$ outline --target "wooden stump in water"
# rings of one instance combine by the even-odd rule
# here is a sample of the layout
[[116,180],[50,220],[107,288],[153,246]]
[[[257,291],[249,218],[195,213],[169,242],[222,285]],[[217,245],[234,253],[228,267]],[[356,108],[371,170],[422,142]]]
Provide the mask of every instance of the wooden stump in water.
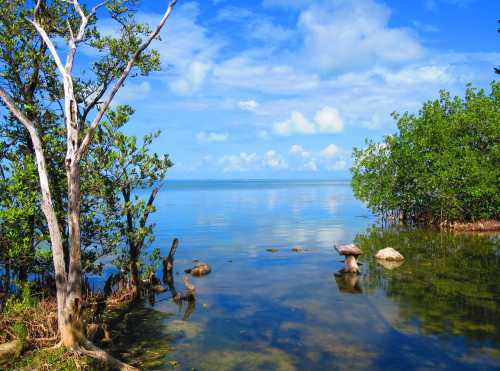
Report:
[[345,262],[344,273],[360,273],[359,267],[357,263],[357,259],[362,253],[360,249],[354,244],[350,244],[348,245],[340,245],[335,247],[339,254],[345,256]]

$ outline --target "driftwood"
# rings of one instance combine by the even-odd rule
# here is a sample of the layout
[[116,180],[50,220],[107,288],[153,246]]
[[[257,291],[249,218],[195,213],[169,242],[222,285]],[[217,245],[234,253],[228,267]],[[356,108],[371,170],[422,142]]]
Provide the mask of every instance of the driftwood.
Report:
[[172,274],[174,261],[174,257],[178,246],[178,239],[174,237],[171,248],[168,255],[164,260],[163,265],[164,263],[164,271],[169,272],[167,273]]
[[187,292],[185,293],[179,292],[176,290],[173,276],[173,267],[175,254],[178,246],[178,239],[174,238],[170,251],[167,257],[163,261],[163,279],[164,283],[168,286],[172,296],[172,299],[177,302],[184,301],[190,302],[195,300],[195,286],[190,283],[188,276],[185,275],[183,278],[183,283],[186,288]]
[[350,244],[346,245],[335,246],[335,248],[339,254],[345,256],[345,266],[342,272],[349,273],[360,273],[359,267],[357,263],[357,259],[362,253],[360,249],[354,244]]

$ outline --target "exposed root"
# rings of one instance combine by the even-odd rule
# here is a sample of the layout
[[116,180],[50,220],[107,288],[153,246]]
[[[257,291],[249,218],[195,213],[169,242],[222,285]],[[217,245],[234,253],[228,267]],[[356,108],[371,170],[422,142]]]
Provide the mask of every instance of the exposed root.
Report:
[[119,360],[115,358],[107,352],[101,349],[95,345],[81,334],[76,333],[80,345],[75,347],[74,352],[89,356],[100,361],[101,362],[114,369],[126,371],[138,370],[138,369]]
[[139,369],[120,361],[112,356],[108,353],[94,346],[93,351],[85,348],[80,348],[76,350],[76,352],[93,358],[105,364],[111,368],[119,370],[130,371],[135,370],[139,370]]

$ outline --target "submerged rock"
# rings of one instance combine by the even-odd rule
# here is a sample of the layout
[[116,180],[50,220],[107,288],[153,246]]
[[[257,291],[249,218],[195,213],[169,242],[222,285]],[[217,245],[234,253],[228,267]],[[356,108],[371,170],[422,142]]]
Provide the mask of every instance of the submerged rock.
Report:
[[271,253],[275,253],[279,251],[279,249],[275,248],[270,248],[266,249],[266,251]]
[[379,250],[375,256],[376,258],[381,260],[396,261],[400,261],[404,260],[404,258],[402,254],[401,254],[396,250],[391,247],[388,247],[383,249]]
[[207,263],[199,262],[201,263],[197,263],[195,267],[191,269],[191,271],[190,273],[194,276],[203,276],[208,274],[211,272],[211,268]]
[[292,251],[295,252],[301,252],[302,250],[303,249],[299,246],[297,245],[293,247],[292,246]]

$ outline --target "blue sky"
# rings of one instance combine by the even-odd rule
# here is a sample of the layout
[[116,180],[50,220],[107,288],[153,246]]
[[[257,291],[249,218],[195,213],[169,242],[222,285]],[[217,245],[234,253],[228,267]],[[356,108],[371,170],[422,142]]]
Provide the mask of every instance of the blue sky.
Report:
[[[169,176],[176,179],[239,178],[304,178],[349,179],[350,156],[353,146],[363,146],[365,138],[377,139],[396,130],[390,112],[417,111],[423,101],[436,97],[440,88],[461,95],[467,82],[484,88],[494,79],[493,66],[500,63],[500,36],[496,31],[500,14],[500,0],[424,0],[420,1],[340,0],[266,0],[244,1],[214,0],[180,1],[162,33],[162,40],[153,45],[161,54],[163,70],[146,78],[129,80],[118,98],[118,102],[132,104],[137,111],[127,128],[127,132],[141,135],[160,128],[163,132],[153,149],[160,153],[169,153],[175,165]],[[145,1],[138,10],[136,17],[153,25],[158,21],[167,1]],[[113,27],[103,20],[102,27]]]

